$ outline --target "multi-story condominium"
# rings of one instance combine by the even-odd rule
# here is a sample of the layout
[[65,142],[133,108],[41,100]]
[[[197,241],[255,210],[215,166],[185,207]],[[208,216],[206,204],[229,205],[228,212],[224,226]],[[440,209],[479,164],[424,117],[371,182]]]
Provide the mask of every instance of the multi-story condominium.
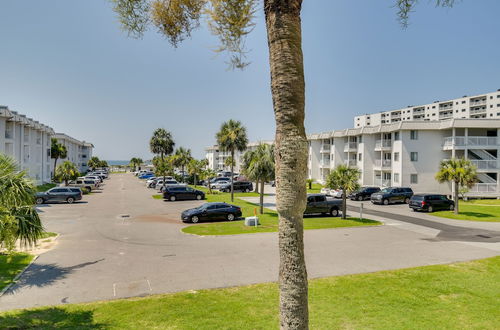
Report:
[[473,96],[464,96],[461,98],[445,101],[435,101],[434,103],[416,106],[410,106],[400,109],[358,116],[354,117],[354,128],[395,123],[402,121],[434,121],[453,118],[466,119],[470,118],[489,119],[500,118],[500,89],[495,92]]
[[[206,148],[206,158],[208,161],[207,167],[215,171],[229,171],[231,166],[226,166],[226,161],[231,155],[230,151],[224,151],[222,150],[216,145]],[[247,151],[255,149],[260,143],[272,144],[274,141],[261,141],[257,142],[252,142],[248,144],[246,150],[242,152],[235,151],[235,155],[234,159],[235,163],[234,170],[235,173],[239,173],[241,170],[241,163],[243,154]]]
[[463,157],[471,160],[478,170],[478,183],[467,193],[471,197],[500,197],[500,164],[498,158],[500,151],[500,119],[451,119],[438,121],[400,121],[389,124],[362,127],[313,135],[309,136],[309,177],[323,183],[331,170],[341,163],[360,168],[361,174],[360,183],[365,186],[409,186],[416,192],[425,192],[451,194],[451,185],[437,183],[435,176],[441,160],[446,159]]
[[51,164],[52,164],[50,156],[51,137],[54,133],[53,129],[34,120],[9,109],[5,106],[0,106],[0,152],[10,156],[16,159],[22,169],[26,170],[29,175],[39,184],[46,182],[50,182],[52,170]]
[[79,172],[84,173],[88,171],[87,163],[92,156],[92,151],[94,146],[90,143],[85,141],[81,141],[67,135],[63,133],[56,133],[53,137],[57,139],[59,143],[63,144],[67,150],[67,157],[60,160],[64,161],[68,160],[74,163],[78,167]]

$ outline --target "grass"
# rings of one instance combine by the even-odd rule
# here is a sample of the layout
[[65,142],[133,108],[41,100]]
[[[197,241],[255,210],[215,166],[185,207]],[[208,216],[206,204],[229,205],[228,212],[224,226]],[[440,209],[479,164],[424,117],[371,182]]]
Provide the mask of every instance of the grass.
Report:
[[[258,214],[259,206],[249,202],[242,200],[236,197],[245,197],[252,196],[251,193],[235,193],[235,201],[231,202],[229,193],[218,193],[220,194],[207,195],[207,202],[226,202],[235,205],[240,206],[244,217],[253,216],[257,212],[261,224],[257,227],[245,225],[243,220],[231,221],[224,221],[209,223],[205,223],[184,227],[182,231],[189,234],[206,235],[228,235],[252,233],[273,232],[278,232],[278,215],[276,211],[264,208],[264,214]],[[323,217],[304,217],[304,229],[318,229],[376,225],[380,225],[380,222],[368,219],[350,218],[343,220],[339,217],[334,218],[325,216]]]
[[156,199],[163,199],[163,195],[161,194],[155,194],[151,196],[153,197],[151,198]]
[[40,237],[40,239],[43,239],[57,236],[57,233],[51,232],[43,232]]
[[[500,305],[500,256],[476,261],[446,265],[440,265],[310,280],[309,291],[310,329],[498,329]],[[195,291],[103,302],[12,311],[0,314],[1,327],[18,329],[33,328],[52,328],[161,329],[278,329],[278,286],[275,282],[241,287]]]
[[45,183],[47,184],[38,185],[36,188],[37,192],[44,192],[52,188],[56,187],[56,184],[52,183]]
[[469,204],[473,204],[488,205],[496,205],[500,206],[500,199],[473,199],[463,203]]
[[307,193],[320,193],[320,192],[323,187],[322,185],[317,183],[313,183],[312,185],[312,189],[309,189],[309,187],[307,184]]
[[[15,254],[8,255],[0,254],[0,290],[1,290],[11,283],[17,274],[21,272],[25,267],[27,267],[32,260],[33,256],[29,254],[25,253],[13,253]],[[2,323],[0,317],[0,325]]]
[[[458,220],[480,221],[487,222],[500,222],[500,207],[500,203],[492,203],[495,202],[500,202],[496,200],[475,200],[473,201],[466,201],[468,202],[460,201],[459,204],[459,214],[457,215],[452,211],[441,211],[432,213],[432,215],[440,217]],[[478,204],[488,204],[486,205],[476,205]],[[497,204],[499,207],[495,207]]]

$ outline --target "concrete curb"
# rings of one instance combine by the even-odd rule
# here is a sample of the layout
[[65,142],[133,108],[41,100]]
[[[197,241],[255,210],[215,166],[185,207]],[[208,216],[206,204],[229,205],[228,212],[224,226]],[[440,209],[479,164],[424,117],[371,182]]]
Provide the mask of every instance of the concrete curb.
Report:
[[39,255],[35,255],[33,259],[21,272],[17,274],[10,284],[8,284],[5,288],[0,291],[0,298],[14,285],[15,285],[17,281],[25,272],[34,262],[38,259]]

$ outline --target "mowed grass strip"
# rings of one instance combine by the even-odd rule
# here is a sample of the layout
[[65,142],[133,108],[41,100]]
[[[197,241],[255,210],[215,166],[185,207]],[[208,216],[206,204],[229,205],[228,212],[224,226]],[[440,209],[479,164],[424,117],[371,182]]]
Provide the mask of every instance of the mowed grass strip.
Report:
[[[500,256],[476,261],[354,275],[324,278],[310,281],[309,302],[311,329],[497,329],[500,315]],[[268,283],[241,287],[196,291],[121,300],[13,311],[0,314],[0,325],[5,328],[46,328],[139,329],[279,329],[278,308],[279,300],[277,283]]]
[[[264,214],[258,214],[259,206],[255,204],[242,200],[237,197],[245,197],[258,196],[258,194],[252,193],[235,193],[234,203],[230,201],[230,193],[206,194],[207,202],[224,202],[238,206],[242,208],[243,217],[254,216],[256,211],[260,221],[260,225],[256,227],[252,226],[245,226],[244,221],[242,220],[213,222],[190,225],[181,230],[186,233],[201,235],[228,235],[252,233],[274,232],[278,232],[278,215],[276,211],[264,208]],[[324,216],[320,217],[306,216],[304,219],[304,230],[347,227],[366,226],[380,225],[380,222],[368,219],[350,218],[343,220],[339,217]]]
[[[28,266],[33,259],[32,255],[25,253],[15,253],[10,255],[2,254],[0,252],[0,291],[12,282],[16,275],[21,272],[24,268]],[[0,329],[2,323],[0,321]]]
[[459,201],[459,214],[457,215],[452,211],[441,211],[432,213],[432,215],[440,217],[458,220],[480,221],[487,222],[500,222],[500,201],[494,200],[476,200],[472,201]]

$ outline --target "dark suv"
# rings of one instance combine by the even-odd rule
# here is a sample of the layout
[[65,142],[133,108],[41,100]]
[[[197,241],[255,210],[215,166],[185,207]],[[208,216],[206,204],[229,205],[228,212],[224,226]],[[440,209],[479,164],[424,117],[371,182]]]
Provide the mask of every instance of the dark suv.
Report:
[[[253,186],[252,182],[244,181],[237,181],[233,182],[233,191],[249,192],[253,190]],[[230,192],[231,190],[231,185],[232,184],[228,183],[227,184],[221,185],[219,189],[219,191],[224,192]]]
[[38,204],[42,204],[50,202],[66,202],[71,204],[75,201],[82,199],[82,191],[78,188],[57,187],[49,190],[45,192],[40,192],[35,195],[37,205]]
[[403,187],[389,187],[381,190],[380,192],[374,193],[371,196],[371,202],[375,204],[382,204],[387,205],[391,203],[409,203],[410,199],[413,195],[413,192],[411,188]]
[[204,192],[194,189],[190,187],[182,186],[175,186],[171,187],[165,187],[165,191],[163,193],[163,198],[170,201],[183,200],[192,199],[201,200],[205,198]]
[[448,210],[453,211],[455,206],[454,201],[448,199],[445,195],[435,194],[418,194],[411,197],[410,201],[409,206],[412,210],[417,211],[426,211],[431,212],[439,210]]
[[357,201],[369,200],[372,194],[380,191],[380,188],[376,187],[365,187],[353,192],[348,197],[352,200],[359,200]]

